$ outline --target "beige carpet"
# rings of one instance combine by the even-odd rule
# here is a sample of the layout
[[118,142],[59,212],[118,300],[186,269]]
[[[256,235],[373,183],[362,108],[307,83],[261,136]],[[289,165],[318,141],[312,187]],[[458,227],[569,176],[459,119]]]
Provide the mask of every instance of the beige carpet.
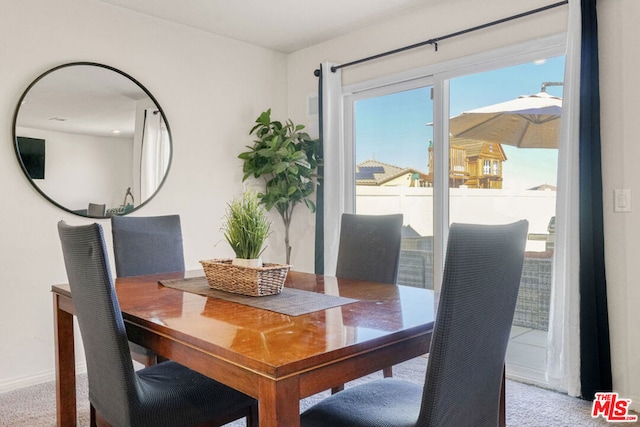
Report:
[[[563,394],[512,381],[507,381],[507,426],[520,427],[582,427],[611,425],[601,418],[592,419],[590,415],[591,402],[569,397]],[[55,387],[53,381],[39,385],[25,388],[0,395],[0,426],[25,427],[55,426]],[[426,358],[417,358],[394,367],[394,376],[400,378],[419,383],[423,383],[426,364]],[[89,426],[86,374],[78,377],[78,426]],[[301,401],[301,411],[319,400],[329,395],[328,391],[310,397]],[[245,426],[244,419],[227,425],[231,427]],[[375,377],[381,377],[380,373],[352,382],[357,383]]]

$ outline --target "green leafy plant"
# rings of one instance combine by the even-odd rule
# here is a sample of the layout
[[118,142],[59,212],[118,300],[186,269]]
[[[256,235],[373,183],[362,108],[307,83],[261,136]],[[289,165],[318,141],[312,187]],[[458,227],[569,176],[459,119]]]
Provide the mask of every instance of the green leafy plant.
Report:
[[230,245],[235,253],[237,258],[250,259],[258,259],[264,250],[263,245],[270,232],[270,227],[271,223],[268,218],[265,210],[261,205],[259,200],[256,194],[247,191],[243,193],[242,198],[237,198],[227,204],[225,219],[222,230],[227,241]]
[[289,243],[289,230],[294,209],[302,201],[311,211],[315,213],[315,204],[310,198],[317,184],[316,170],[319,163],[319,140],[310,138],[307,133],[303,132],[304,125],[295,125],[290,119],[283,123],[271,120],[271,108],[260,114],[256,120],[256,124],[249,133],[257,138],[252,146],[246,146],[250,150],[242,153],[238,157],[244,161],[243,168],[243,181],[252,176],[256,178],[263,178],[265,182],[265,192],[258,194],[260,201],[269,212],[275,207],[284,222],[286,263],[290,263],[291,247]]

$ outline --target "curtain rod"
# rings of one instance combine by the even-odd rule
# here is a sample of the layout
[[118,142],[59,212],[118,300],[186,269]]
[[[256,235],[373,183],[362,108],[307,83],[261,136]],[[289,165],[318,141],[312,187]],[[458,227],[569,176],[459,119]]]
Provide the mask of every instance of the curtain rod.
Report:
[[[434,38],[421,42],[396,49],[343,64],[334,66],[331,67],[331,71],[335,72],[339,69],[366,62],[383,57],[427,45],[434,45],[435,51],[438,51],[438,42],[450,38],[476,31],[500,24],[506,22],[524,17],[551,9],[568,4],[568,0],[559,2],[518,14],[480,25],[439,37]],[[319,75],[316,70],[316,76]]]

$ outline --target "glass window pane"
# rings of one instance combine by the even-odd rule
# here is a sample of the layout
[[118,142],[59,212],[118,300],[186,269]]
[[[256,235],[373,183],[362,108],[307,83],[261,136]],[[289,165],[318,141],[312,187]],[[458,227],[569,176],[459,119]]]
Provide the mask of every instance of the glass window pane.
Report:
[[459,222],[495,224],[527,219],[529,223],[529,235],[526,250],[524,268],[507,357],[508,369],[516,367],[522,376],[537,379],[545,379],[547,336],[551,293],[555,228],[558,150],[564,69],[564,56],[462,77],[450,81],[450,146],[460,152],[468,168],[462,173],[458,170],[450,170],[449,207],[450,223]]
[[404,217],[403,235],[399,269],[398,284],[429,288],[433,290],[433,201],[432,126],[427,126],[433,121],[431,93],[431,87],[423,87],[355,101],[354,111],[355,129],[355,150],[356,214],[383,214],[402,213]]

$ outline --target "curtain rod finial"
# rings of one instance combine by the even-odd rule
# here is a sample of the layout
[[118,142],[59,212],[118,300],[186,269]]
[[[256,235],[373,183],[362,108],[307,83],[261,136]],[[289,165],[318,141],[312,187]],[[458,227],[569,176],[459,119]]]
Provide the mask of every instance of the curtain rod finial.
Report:
[[320,69],[316,69],[315,71],[314,69],[314,76],[319,77],[321,75],[321,71]]

